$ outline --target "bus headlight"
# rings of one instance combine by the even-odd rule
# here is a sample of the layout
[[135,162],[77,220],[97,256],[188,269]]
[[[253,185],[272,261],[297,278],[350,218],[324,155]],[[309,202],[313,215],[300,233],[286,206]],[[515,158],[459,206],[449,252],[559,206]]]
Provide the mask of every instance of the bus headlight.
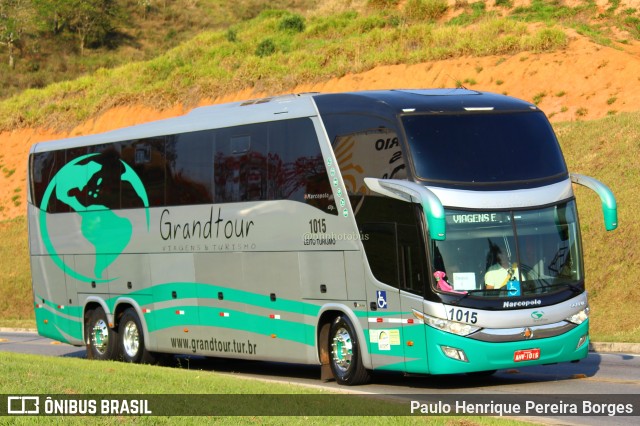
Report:
[[478,331],[482,327],[479,327],[468,324],[437,318],[424,314],[423,315],[423,319],[426,324],[432,327],[443,331],[462,336],[466,336]]
[[586,307],[586,308],[566,318],[565,319],[565,320],[578,325],[583,323],[584,321],[588,319],[589,315],[589,307]]

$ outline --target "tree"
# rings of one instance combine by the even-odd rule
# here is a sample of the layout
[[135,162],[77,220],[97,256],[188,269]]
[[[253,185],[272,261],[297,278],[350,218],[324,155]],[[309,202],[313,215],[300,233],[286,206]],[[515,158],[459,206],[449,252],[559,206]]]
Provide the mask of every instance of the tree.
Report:
[[109,34],[113,31],[120,13],[120,6],[117,0],[33,0],[45,30],[57,35],[63,31],[69,31],[77,37],[80,54],[83,55],[87,44],[93,41],[103,42]]
[[71,7],[68,11],[68,21],[70,29],[76,33],[79,42],[80,54],[84,55],[84,50],[89,40],[94,39],[100,42],[104,40],[109,33],[113,31],[116,17],[118,16],[118,5],[116,0],[66,0]]
[[6,46],[8,51],[8,64],[11,69],[15,68],[15,58],[14,54],[17,47],[18,48],[24,34],[32,24],[33,14],[30,0],[0,0],[0,45]]

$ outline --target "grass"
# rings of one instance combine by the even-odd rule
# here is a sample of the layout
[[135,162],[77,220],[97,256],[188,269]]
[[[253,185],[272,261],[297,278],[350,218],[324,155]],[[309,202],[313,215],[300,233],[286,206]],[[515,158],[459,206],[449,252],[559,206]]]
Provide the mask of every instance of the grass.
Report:
[[14,219],[0,222],[0,264],[0,326],[7,327],[34,327],[34,317],[32,305],[31,277],[30,279],[27,227],[26,217],[19,217]]
[[[272,401],[283,404],[282,395],[286,400],[287,411],[294,415],[285,417],[259,417],[248,412],[242,416],[224,417],[220,416],[198,417],[92,417],[90,422],[101,424],[213,424],[231,425],[242,424],[331,424],[360,425],[363,421],[375,425],[519,425],[524,423],[512,420],[488,417],[436,416],[339,416],[329,414],[352,412],[356,400],[358,412],[410,414],[409,404],[337,393],[331,394],[314,388],[249,379],[244,379],[208,371],[129,364],[117,362],[102,362],[68,358],[58,358],[0,352],[0,373],[4,379],[0,382],[0,394],[11,394],[66,395],[73,396],[94,395],[117,399],[120,394],[142,399],[157,394],[181,395],[196,394],[191,401],[187,398],[187,404],[200,402],[203,395],[212,395],[207,399],[211,412],[229,412],[230,408],[243,412],[243,404],[267,411],[273,410],[271,406],[261,407],[259,403],[268,404]],[[62,417],[37,417],[37,424],[60,424]],[[88,417],[64,417],[64,424],[87,424]],[[298,398],[294,395],[325,395],[318,398],[316,405],[301,406],[303,402],[310,401],[303,396]],[[12,424],[33,424],[35,419],[12,417]],[[185,412],[185,406],[181,404],[174,407],[177,412]],[[329,399],[332,406],[317,406]],[[231,396],[216,399],[215,395],[222,394]],[[304,414],[322,412],[330,415]],[[168,397],[165,404],[172,404],[172,400]],[[221,405],[232,403],[233,407]],[[46,364],[46,368],[37,368]]]
[[619,227],[615,232],[605,232],[600,209],[600,201],[594,193],[581,187],[576,188],[585,256],[586,276],[591,308],[591,337],[596,341],[640,342],[640,310],[636,309],[640,301],[640,287],[635,283],[634,272],[640,270],[640,242],[636,236],[640,234],[640,223],[635,206],[640,198],[640,164],[637,160],[640,149],[640,113],[621,113],[597,120],[562,123],[555,126],[570,170],[574,172],[593,176],[606,183],[616,195],[618,205]]
[[566,46],[568,38],[561,29],[554,27],[529,29],[525,23],[506,18],[486,17],[469,27],[439,25],[426,21],[407,23],[399,12],[380,10],[365,14],[350,11],[324,16],[310,16],[301,21],[300,15],[274,10],[263,12],[252,20],[236,24],[229,29],[205,32],[160,56],[145,62],[136,62],[114,69],[103,68],[91,75],[50,85],[41,89],[32,89],[0,102],[0,131],[22,127],[69,128],[115,105],[141,103],[159,109],[179,103],[190,105],[204,98],[211,98],[249,88],[257,92],[280,92],[302,83],[325,80],[367,70],[379,65],[420,63],[454,57],[511,54],[523,51],[550,51]]

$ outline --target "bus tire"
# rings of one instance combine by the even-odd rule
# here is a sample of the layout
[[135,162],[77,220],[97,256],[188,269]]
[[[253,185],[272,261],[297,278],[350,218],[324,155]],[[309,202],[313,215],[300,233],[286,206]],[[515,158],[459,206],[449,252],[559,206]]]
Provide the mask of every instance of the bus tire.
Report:
[[98,307],[89,312],[87,318],[85,325],[86,347],[88,359],[105,360],[113,360],[119,358],[118,341],[118,334],[116,330],[109,327],[107,316],[102,308]]
[[358,339],[355,329],[347,316],[337,316],[331,325],[328,344],[329,348],[330,366],[334,377],[339,385],[359,385],[367,383],[370,378],[369,371],[363,366]]
[[133,363],[137,363],[152,364],[156,363],[156,357],[146,349],[143,330],[141,322],[136,312],[132,307],[125,310],[119,322],[119,335],[123,361]]

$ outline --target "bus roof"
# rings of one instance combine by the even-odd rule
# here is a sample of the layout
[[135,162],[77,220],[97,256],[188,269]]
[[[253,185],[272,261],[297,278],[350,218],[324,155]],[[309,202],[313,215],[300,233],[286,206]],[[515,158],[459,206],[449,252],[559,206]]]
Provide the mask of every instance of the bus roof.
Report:
[[207,106],[196,108],[181,116],[146,123],[127,127],[99,134],[75,137],[36,144],[31,147],[31,153],[110,143],[114,142],[147,138],[184,133],[217,128],[231,127],[244,124],[265,122],[303,117],[317,116],[317,111],[310,96],[304,95],[286,95],[269,98]]
[[314,96],[321,113],[328,112],[335,112],[339,113],[356,110],[364,110],[368,111],[377,110],[381,113],[394,115],[406,113],[435,112],[458,112],[462,113],[480,111],[524,111],[539,110],[534,104],[519,99],[492,93],[475,91],[461,88],[451,89],[415,89],[355,92],[335,94],[318,94]]
[[430,89],[384,90],[325,94],[319,93],[292,94],[196,108],[182,116],[127,127],[99,134],[69,138],[32,146],[31,153],[138,139],[255,123],[295,118],[316,116],[318,112],[325,113],[368,112],[394,116],[398,114],[420,112],[467,112],[488,110],[495,111],[513,111],[538,110],[535,105],[521,100],[502,95],[459,88],[451,89]]

